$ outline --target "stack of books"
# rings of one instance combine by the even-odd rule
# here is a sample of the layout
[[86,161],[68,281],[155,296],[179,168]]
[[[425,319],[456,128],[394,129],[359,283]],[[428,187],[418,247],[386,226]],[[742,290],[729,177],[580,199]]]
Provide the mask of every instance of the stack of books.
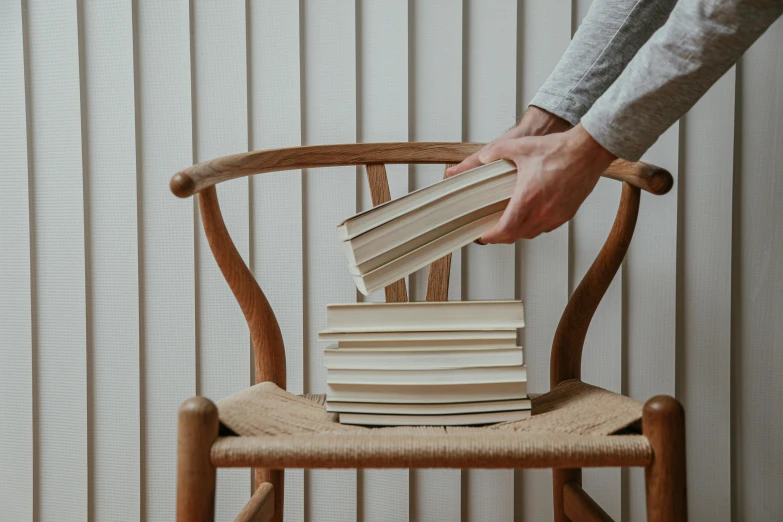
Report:
[[512,194],[516,181],[516,167],[511,161],[499,160],[444,180],[373,208],[349,218],[337,227],[348,261],[349,269],[360,292],[367,295],[474,241],[498,222]]
[[325,350],[324,359],[327,372],[327,411],[338,413],[340,423],[371,426],[464,425],[480,425],[528,418],[531,404],[527,396],[526,376],[522,348],[517,345],[517,329],[524,327],[523,306],[520,301],[395,303],[362,303],[327,306],[327,328],[319,333],[319,340],[334,343]]

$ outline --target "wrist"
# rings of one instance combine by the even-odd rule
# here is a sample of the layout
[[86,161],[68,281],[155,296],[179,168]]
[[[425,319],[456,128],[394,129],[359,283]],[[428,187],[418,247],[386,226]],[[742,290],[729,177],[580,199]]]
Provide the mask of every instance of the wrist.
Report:
[[530,105],[520,119],[519,123],[515,128],[519,137],[526,136],[540,136],[567,131],[573,127],[569,122],[545,110],[533,105]]
[[595,164],[606,167],[618,158],[611,152],[605,148],[588,133],[580,123],[566,133],[573,148],[591,159]]

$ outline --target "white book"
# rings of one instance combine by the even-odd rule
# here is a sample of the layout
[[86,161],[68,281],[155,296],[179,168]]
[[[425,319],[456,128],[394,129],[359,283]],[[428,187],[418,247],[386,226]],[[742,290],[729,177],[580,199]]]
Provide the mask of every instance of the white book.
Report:
[[482,425],[521,420],[529,418],[531,414],[530,410],[459,414],[455,415],[396,415],[352,413],[339,413],[339,423],[344,424],[374,426],[453,426]]
[[344,402],[397,403],[411,404],[428,403],[426,404],[443,403],[470,402],[521,399],[527,398],[527,382],[502,382],[498,383],[464,384],[460,385],[371,385],[327,384],[327,401]]
[[501,177],[487,181],[474,187],[475,190],[456,194],[407,213],[396,219],[342,243],[350,266],[359,266],[363,274],[391,260],[412,251],[442,236],[488,215],[503,211],[507,205],[516,181],[516,173],[512,172]]
[[387,350],[420,350],[424,351],[431,350],[449,350],[461,348],[512,348],[517,345],[515,337],[506,339],[495,339],[491,338],[483,339],[428,340],[422,341],[366,341],[362,342],[346,341],[339,341],[335,344],[337,348],[360,348],[364,349],[377,348]]
[[358,290],[364,295],[368,295],[418,270],[472,242],[479,238],[498,223],[503,212],[497,212],[459,228],[387,263],[374,270],[362,275],[351,273]]
[[375,403],[347,402],[327,401],[326,408],[327,412],[348,413],[391,414],[398,415],[402,414],[413,415],[450,415],[470,413],[478,413],[500,411],[527,410],[532,408],[531,399],[515,399],[511,400],[436,404],[397,404]]
[[521,347],[509,348],[490,348],[478,349],[469,347],[451,349],[433,350],[404,349],[388,350],[373,348],[343,348],[337,349],[331,348],[324,350],[324,365],[329,370],[347,369],[364,370],[430,370],[473,367],[518,366],[523,364],[523,353]]
[[492,383],[526,382],[526,368],[522,365],[516,366],[470,367],[426,370],[412,369],[395,370],[359,369],[327,369],[327,383],[332,385],[339,384],[393,385],[450,385]]
[[406,213],[452,193],[494,177],[510,172],[516,171],[515,163],[505,160],[498,161],[473,169],[457,176],[452,177],[410,193],[391,201],[374,207],[345,220],[338,227],[339,236],[341,240],[346,240],[357,236],[401,216]]
[[524,327],[524,309],[521,301],[457,301],[433,302],[328,304],[326,313],[327,327],[323,333],[344,332],[363,332],[430,331],[459,330],[472,331],[486,329],[512,329]]
[[422,331],[352,332],[322,330],[318,335],[318,341],[337,342],[339,346],[349,346],[353,345],[398,347],[413,346],[455,346],[467,344],[504,346],[516,346],[517,331],[514,327],[506,329],[470,330]]

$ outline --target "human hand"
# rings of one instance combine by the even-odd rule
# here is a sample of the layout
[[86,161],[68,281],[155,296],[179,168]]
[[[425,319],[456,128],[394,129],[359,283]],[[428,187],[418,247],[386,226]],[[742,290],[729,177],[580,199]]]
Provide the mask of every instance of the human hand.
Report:
[[566,131],[571,128],[571,124],[565,120],[546,111],[535,106],[530,106],[525,112],[518,125],[517,125],[492,142],[486,145],[480,150],[467,158],[460,163],[446,170],[445,175],[449,177],[453,176],[482,165],[482,163],[479,159],[480,155],[488,149],[492,145],[502,140],[519,138],[527,136],[541,136],[553,133]]
[[478,160],[483,164],[502,159],[513,161],[517,167],[517,181],[510,201],[499,222],[482,236],[480,243],[512,243],[520,238],[531,239],[544,232],[550,232],[572,218],[597,183],[601,175],[616,157],[597,142],[578,124],[570,131],[538,137],[502,138],[494,142],[481,151]]

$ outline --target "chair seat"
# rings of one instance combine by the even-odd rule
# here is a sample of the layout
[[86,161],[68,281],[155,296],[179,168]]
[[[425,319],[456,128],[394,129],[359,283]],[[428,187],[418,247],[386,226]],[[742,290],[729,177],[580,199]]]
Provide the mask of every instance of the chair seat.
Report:
[[631,399],[576,380],[563,382],[549,393],[533,398],[533,415],[528,419],[478,427],[402,427],[372,428],[339,424],[336,414],[326,412],[324,395],[298,396],[281,389],[272,383],[261,383],[217,402],[223,436],[216,441],[211,452],[213,463],[220,467],[314,468],[498,468],[644,466],[652,460],[652,451],[648,440],[639,434],[642,404]]

